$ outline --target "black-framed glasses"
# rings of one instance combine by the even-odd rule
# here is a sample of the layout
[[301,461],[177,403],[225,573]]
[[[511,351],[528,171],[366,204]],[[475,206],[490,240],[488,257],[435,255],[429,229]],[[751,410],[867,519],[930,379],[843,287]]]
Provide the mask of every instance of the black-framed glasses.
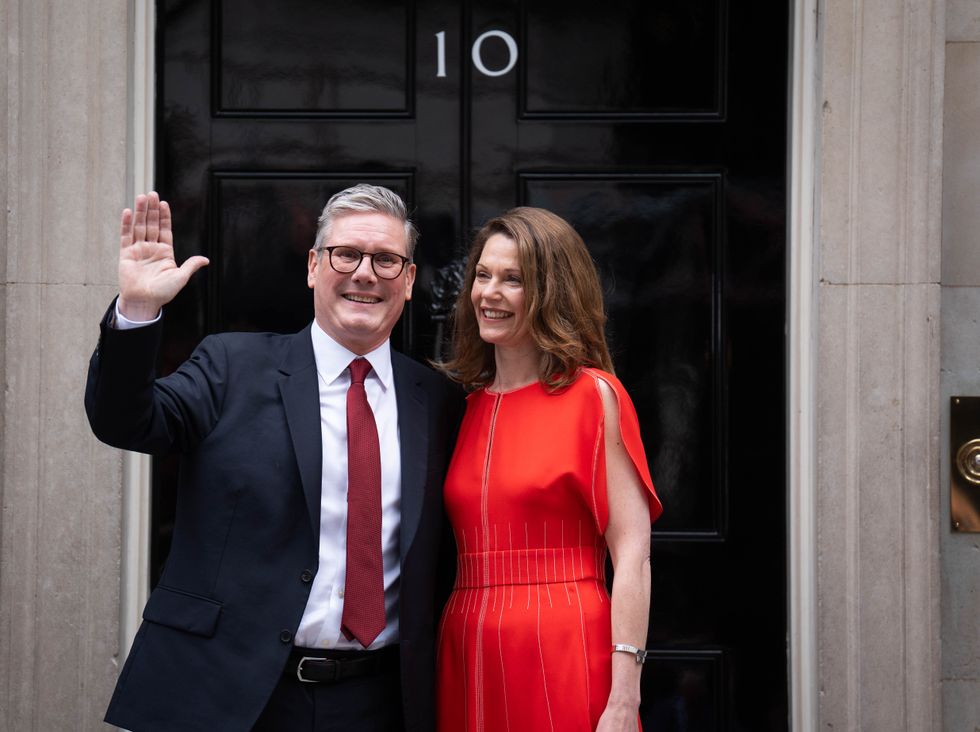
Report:
[[347,274],[353,273],[359,266],[364,256],[369,256],[374,273],[381,279],[395,279],[401,274],[405,265],[410,261],[408,257],[389,251],[382,251],[367,253],[350,246],[328,246],[322,247],[317,251],[327,251],[331,268],[340,273]]

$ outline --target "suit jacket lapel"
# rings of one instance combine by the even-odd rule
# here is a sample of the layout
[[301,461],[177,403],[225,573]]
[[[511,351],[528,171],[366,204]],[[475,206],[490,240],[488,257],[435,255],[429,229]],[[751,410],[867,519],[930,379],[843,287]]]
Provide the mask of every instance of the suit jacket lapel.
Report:
[[405,356],[392,351],[392,359],[398,416],[401,463],[401,500],[400,551],[403,562],[407,555],[420,521],[424,499],[428,446],[428,435],[427,398],[420,381],[412,377],[412,365]]
[[315,361],[309,326],[294,336],[280,367],[281,377],[278,382],[288,425],[296,457],[315,542],[319,542],[322,469],[322,445],[320,424],[319,391]]

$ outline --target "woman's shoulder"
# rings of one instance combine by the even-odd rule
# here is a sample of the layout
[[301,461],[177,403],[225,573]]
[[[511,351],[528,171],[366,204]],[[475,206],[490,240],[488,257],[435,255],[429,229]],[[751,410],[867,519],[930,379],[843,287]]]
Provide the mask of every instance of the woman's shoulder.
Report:
[[585,381],[592,384],[601,391],[601,386],[603,383],[609,386],[613,392],[620,396],[626,394],[625,388],[616,376],[611,373],[595,367],[583,367],[579,381]]
[[578,382],[585,382],[592,385],[592,391],[598,401],[602,403],[603,409],[607,411],[607,417],[618,412],[620,421],[628,415],[635,415],[635,408],[632,399],[623,384],[614,374],[597,368],[587,367],[582,370],[583,374]]

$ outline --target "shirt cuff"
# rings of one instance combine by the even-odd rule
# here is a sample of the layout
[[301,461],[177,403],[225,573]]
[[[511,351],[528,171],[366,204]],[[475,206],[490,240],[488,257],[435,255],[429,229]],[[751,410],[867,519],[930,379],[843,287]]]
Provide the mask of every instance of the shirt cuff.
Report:
[[130,320],[121,314],[118,304],[118,297],[114,305],[114,316],[113,320],[109,325],[113,328],[119,330],[128,330],[147,326],[155,323],[161,319],[162,315],[162,308],[154,319],[147,321],[136,321]]

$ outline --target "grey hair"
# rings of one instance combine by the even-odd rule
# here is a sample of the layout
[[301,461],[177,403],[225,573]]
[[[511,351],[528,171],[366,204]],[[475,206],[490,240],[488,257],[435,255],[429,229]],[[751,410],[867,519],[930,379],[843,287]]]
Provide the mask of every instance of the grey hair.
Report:
[[408,217],[406,205],[400,196],[387,188],[365,183],[359,183],[335,194],[329,199],[319,218],[314,248],[318,259],[322,256],[322,249],[329,236],[333,220],[344,215],[355,213],[379,213],[394,217],[404,223],[408,257],[412,258],[419,232]]

